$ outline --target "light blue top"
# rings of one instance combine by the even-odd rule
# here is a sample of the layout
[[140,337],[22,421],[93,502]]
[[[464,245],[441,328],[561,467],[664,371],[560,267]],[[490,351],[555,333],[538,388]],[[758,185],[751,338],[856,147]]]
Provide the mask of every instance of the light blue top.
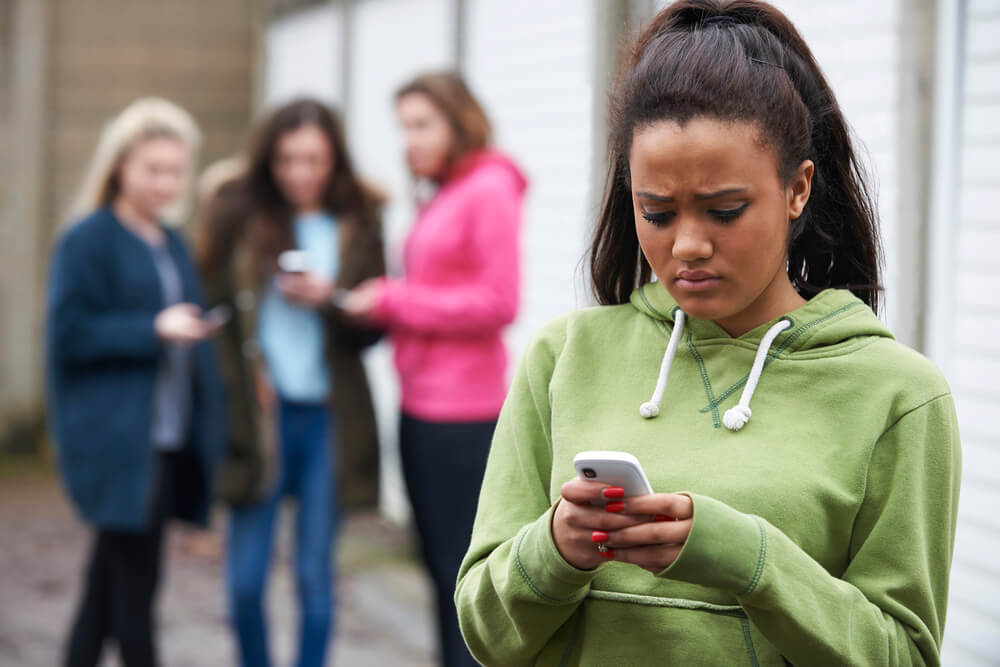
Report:
[[[298,306],[285,298],[273,280],[261,307],[258,320],[258,339],[277,393],[286,400],[307,403],[319,403],[326,400],[332,388],[324,351],[325,335],[322,319],[316,311]],[[329,213],[312,213],[299,216],[294,223],[295,246],[307,254],[309,270],[334,281],[339,267],[339,239],[335,220]]]

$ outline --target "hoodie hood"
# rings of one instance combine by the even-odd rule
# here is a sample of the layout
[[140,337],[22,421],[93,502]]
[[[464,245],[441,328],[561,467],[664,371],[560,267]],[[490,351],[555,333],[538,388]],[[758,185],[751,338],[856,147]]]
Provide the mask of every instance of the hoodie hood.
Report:
[[753,415],[749,406],[765,367],[779,354],[792,354],[805,351],[822,354],[822,348],[835,346],[859,337],[894,337],[867,306],[849,291],[833,289],[825,290],[796,310],[757,327],[737,338],[732,337],[713,321],[688,319],[661,283],[653,282],[636,289],[631,296],[631,304],[642,313],[655,320],[670,324],[671,330],[669,342],[661,364],[656,385],[651,398],[640,406],[639,412],[643,418],[650,419],[658,416],[674,356],[685,332],[691,344],[720,340],[729,341],[736,345],[756,347],[756,354],[744,385],[739,403],[725,412],[722,423],[730,430],[739,431]]
[[[768,330],[780,320],[788,320],[792,325],[774,342],[783,349],[792,352],[810,350],[836,345],[858,337],[876,336],[893,339],[892,335],[866,304],[847,290],[827,289],[814,297],[801,307],[779,318],[763,324],[735,339],[713,321],[685,318],[685,327],[696,341],[724,339],[744,344],[759,345]],[[661,282],[651,282],[633,291],[630,300],[633,307],[651,318],[671,324],[675,322],[678,306]]]
[[528,183],[526,176],[513,160],[505,154],[495,149],[484,149],[465,156],[454,165],[441,185],[448,185],[469,176],[477,176],[504,178],[512,180],[515,191],[519,194],[523,194],[527,187]]

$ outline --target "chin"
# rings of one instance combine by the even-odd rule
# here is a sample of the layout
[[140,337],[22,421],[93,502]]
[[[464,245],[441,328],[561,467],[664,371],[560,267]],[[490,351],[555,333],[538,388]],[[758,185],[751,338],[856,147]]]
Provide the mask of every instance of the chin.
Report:
[[716,320],[725,318],[730,315],[736,310],[730,301],[719,294],[701,294],[673,289],[668,290],[681,309],[690,318],[706,320]]

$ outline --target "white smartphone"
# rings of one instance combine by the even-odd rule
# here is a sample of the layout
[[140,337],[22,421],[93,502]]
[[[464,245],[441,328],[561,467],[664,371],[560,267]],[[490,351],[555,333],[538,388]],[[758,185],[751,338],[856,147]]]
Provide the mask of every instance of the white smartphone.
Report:
[[583,451],[574,457],[573,464],[580,478],[586,480],[596,481],[624,488],[625,497],[652,494],[653,490],[640,463],[636,457],[628,453],[613,451]]
[[308,255],[305,251],[299,250],[286,250],[279,255],[278,260],[279,269],[283,272],[288,273],[305,273],[309,268],[309,260]]
[[212,308],[203,315],[203,319],[210,324],[217,327],[221,327],[228,323],[232,316],[232,308],[226,304],[221,304]]

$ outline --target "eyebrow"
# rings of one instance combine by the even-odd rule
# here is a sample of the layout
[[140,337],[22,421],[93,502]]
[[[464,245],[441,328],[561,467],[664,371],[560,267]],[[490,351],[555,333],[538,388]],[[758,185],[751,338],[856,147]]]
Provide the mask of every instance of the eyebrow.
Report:
[[[735,194],[746,194],[747,188],[730,188],[708,193],[699,193],[694,195],[694,199],[699,200],[707,200]],[[672,197],[668,197],[651,193],[649,192],[641,191],[636,194],[637,197],[642,197],[665,203],[672,203],[676,200]]]

